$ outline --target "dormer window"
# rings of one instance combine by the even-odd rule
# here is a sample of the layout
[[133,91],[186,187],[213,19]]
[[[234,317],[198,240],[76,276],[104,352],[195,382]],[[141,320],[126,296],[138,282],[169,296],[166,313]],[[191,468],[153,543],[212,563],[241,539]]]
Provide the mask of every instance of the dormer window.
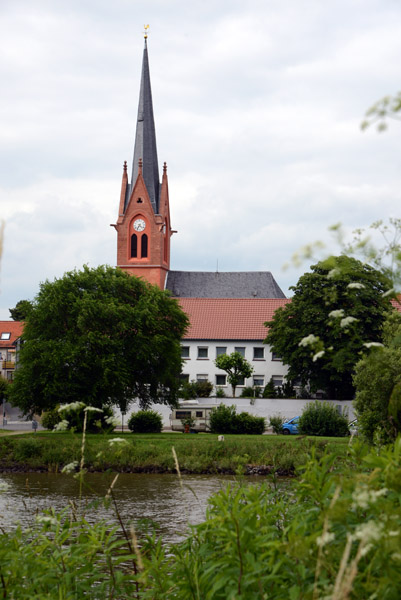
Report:
[[9,340],[11,336],[11,332],[3,332],[1,333],[1,337],[0,339],[3,340]]

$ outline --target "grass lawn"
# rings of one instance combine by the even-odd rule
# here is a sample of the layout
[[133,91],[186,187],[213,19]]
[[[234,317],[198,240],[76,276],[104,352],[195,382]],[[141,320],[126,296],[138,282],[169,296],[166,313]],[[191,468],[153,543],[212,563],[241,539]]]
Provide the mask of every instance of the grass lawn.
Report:
[[[349,454],[349,438],[322,438],[300,436],[250,435],[224,435],[224,442],[219,442],[216,434],[185,434],[179,433],[157,434],[137,434],[117,432],[113,434],[87,434],[85,449],[85,467],[89,470],[100,471],[111,470],[123,472],[175,472],[175,465],[171,447],[175,448],[181,471],[189,473],[234,473],[239,469],[249,473],[259,469],[260,473],[273,472],[280,474],[293,474],[299,466],[305,463],[313,450],[318,458],[327,450],[336,455],[335,468],[341,470],[346,466],[354,467],[354,459]],[[75,461],[80,461],[82,434],[66,432],[38,432],[11,436],[0,435],[0,470],[33,470],[60,471],[65,465]],[[109,443],[116,438],[124,440],[120,442]]]

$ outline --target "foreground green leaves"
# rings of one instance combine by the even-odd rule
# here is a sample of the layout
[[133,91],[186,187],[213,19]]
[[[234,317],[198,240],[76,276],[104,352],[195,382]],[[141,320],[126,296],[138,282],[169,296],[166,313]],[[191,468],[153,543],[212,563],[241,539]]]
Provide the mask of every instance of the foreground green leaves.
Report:
[[327,453],[317,459],[313,451],[300,472],[300,478],[287,488],[276,489],[275,480],[252,486],[232,485],[212,497],[204,524],[190,528],[186,541],[168,548],[156,536],[143,537],[137,544],[135,534],[126,537],[104,522],[91,526],[82,518],[75,518],[73,514],[48,514],[27,531],[18,530],[0,535],[0,597],[36,600],[44,598],[74,599],[137,598],[148,600],[188,600],[281,599],[342,600],[354,598],[399,600],[401,593],[401,438],[383,451],[369,450],[355,439],[349,449],[350,456],[359,470],[340,475],[333,471],[335,456]]

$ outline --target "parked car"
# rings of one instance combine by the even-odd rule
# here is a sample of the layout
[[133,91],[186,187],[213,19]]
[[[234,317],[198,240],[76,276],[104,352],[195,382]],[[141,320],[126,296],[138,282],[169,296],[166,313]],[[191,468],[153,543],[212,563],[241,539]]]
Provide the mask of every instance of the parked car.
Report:
[[294,434],[298,434],[298,428],[299,416],[297,416],[284,422],[282,428],[282,433],[285,435]]

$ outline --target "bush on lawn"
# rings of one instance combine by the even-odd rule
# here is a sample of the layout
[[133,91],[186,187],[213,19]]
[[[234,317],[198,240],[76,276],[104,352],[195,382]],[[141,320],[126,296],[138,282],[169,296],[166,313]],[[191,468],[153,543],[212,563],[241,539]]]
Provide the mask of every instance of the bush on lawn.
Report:
[[274,415],[270,417],[269,422],[269,423],[272,428],[274,433],[277,434],[282,434],[283,430],[283,428],[284,418],[279,415]]
[[142,410],[132,414],[128,422],[128,428],[134,433],[161,433],[163,427],[162,416],[158,412],[151,410]]
[[323,402],[316,401],[307,404],[302,413],[299,420],[299,433],[304,435],[325,436],[342,437],[348,435],[349,431],[348,426],[348,420],[346,416],[340,414],[334,405]]
[[41,416],[41,424],[44,428],[49,430],[53,430],[56,425],[62,420],[62,418],[58,410],[59,406],[51,410],[43,412]]
[[235,406],[226,406],[221,404],[211,411],[210,424],[210,429],[212,433],[225,434],[262,434],[264,431],[266,426],[264,417],[256,417],[245,412],[238,414],[237,415]]

